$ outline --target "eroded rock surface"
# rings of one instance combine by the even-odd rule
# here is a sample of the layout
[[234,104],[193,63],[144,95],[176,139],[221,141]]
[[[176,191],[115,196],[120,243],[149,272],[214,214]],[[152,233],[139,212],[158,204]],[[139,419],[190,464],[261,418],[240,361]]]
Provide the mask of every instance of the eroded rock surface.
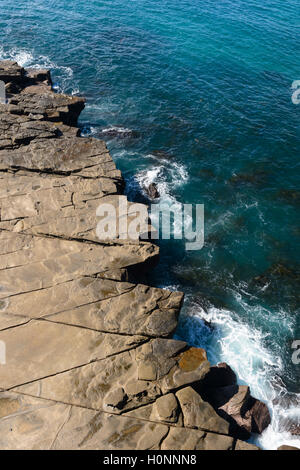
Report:
[[[183,297],[182,293],[142,285],[143,274],[158,262],[159,250],[152,242],[139,239],[150,230],[147,212],[134,240],[120,230],[116,236],[102,239],[96,231],[98,220],[97,209],[101,203],[110,204],[118,215],[131,220],[135,206],[122,195],[124,185],[122,177],[111,158],[104,142],[90,138],[81,138],[76,123],[84,104],[83,98],[55,94],[52,90],[50,73],[46,70],[25,70],[12,61],[0,62],[0,80],[5,81],[8,102],[0,107],[0,339],[6,346],[6,364],[0,364],[0,449],[139,449],[244,450],[247,445],[232,435],[228,421],[219,416],[201,393],[204,385],[215,376],[215,368],[211,367],[203,349],[190,347],[184,342],[171,339],[176,328]],[[232,371],[223,369],[224,383],[214,383],[213,387],[232,386]]]

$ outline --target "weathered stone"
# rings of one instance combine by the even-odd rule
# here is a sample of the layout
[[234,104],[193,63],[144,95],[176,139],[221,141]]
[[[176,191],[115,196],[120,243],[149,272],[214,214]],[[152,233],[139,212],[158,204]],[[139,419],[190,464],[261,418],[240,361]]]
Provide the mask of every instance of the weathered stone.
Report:
[[[129,283],[103,279],[96,279],[92,277],[86,277],[72,281],[62,282],[51,287],[12,296],[2,300],[0,304],[0,311],[9,315],[9,320],[20,322],[19,314],[29,318],[46,318],[57,323],[70,324],[100,331],[129,334],[144,334],[148,336],[169,336],[174,330],[176,326],[182,298],[181,294]],[[151,363],[148,368],[148,378],[144,375],[140,377],[144,380],[155,380],[156,376],[149,372],[154,369]],[[160,316],[165,317],[164,328],[160,322],[155,322]],[[0,322],[0,328],[4,320],[2,316]]]
[[261,450],[260,448],[253,444],[248,443],[244,441],[238,440],[237,441],[235,446],[235,450],[238,451],[253,451]]
[[[239,416],[243,417],[247,410],[247,404],[250,398],[250,388],[247,386],[242,386],[234,387],[231,386],[218,389],[220,392],[220,401],[215,405],[220,409],[226,412],[230,416]],[[223,404],[225,399],[227,401]]]
[[92,450],[125,450],[134,449],[141,450],[160,449],[160,444],[169,431],[167,426],[99,412],[56,402],[38,399],[17,394],[0,394],[0,438],[0,449],[11,450],[21,449],[34,450]]
[[178,407],[178,403],[174,394],[170,393],[168,394],[163,396],[157,399],[154,406],[156,412],[159,418],[163,421],[172,422],[176,422],[177,420],[178,415],[179,411]]
[[271,421],[271,417],[268,408],[265,403],[262,402],[256,399],[253,399],[254,403],[254,404],[248,412],[251,417],[252,423],[251,432],[257,433],[261,433],[270,425]]
[[117,413],[118,413],[118,410],[121,410],[123,406],[127,399],[127,397],[122,387],[120,387],[113,390],[107,394],[104,398],[103,403],[103,409],[106,411],[113,411]]
[[50,85],[51,85],[52,82],[50,72],[48,69],[31,69],[31,68],[26,70],[26,77],[33,81],[34,82],[45,82]]
[[9,100],[9,104],[15,108],[9,108],[13,111],[17,109],[19,115],[42,115],[44,120],[55,122],[60,122],[67,125],[76,126],[78,117],[83,109],[85,102],[84,98],[59,94],[57,94],[43,87],[39,87],[37,90],[36,86],[32,93],[25,93],[14,95]]
[[280,451],[299,451],[300,449],[293,446],[285,445],[280,446],[277,450]]
[[232,450],[233,448],[234,441],[232,437],[208,433],[206,434],[202,431],[180,428],[171,427],[169,433],[162,443],[161,448],[163,450]]
[[112,355],[134,347],[144,341],[144,337],[105,334],[81,328],[45,321],[33,321],[1,332],[1,339],[6,345],[6,365],[1,366],[0,385],[1,389],[7,389],[69,370]]
[[185,427],[198,428],[207,431],[213,431],[222,434],[228,434],[229,430],[229,425],[227,422],[217,415],[212,406],[208,403],[203,401],[198,393],[190,387],[179,390],[176,394],[177,400],[178,398],[183,414]]
[[183,353],[180,359],[179,364],[180,369],[184,371],[185,372],[189,372],[193,371],[197,368],[202,364],[207,361],[207,357],[206,352],[204,349],[193,347]]
[[191,348],[179,355],[178,360],[176,364],[164,378],[161,386],[164,393],[180,388],[184,385],[193,384],[193,383],[198,384],[204,379],[210,368],[210,364],[207,360],[204,350],[200,348],[198,353],[196,348]]
[[0,299],[7,299],[14,295],[49,288],[85,276],[92,276],[110,269],[112,266],[119,269],[124,267],[144,265],[156,259],[158,254],[158,248],[150,244],[140,245],[111,245],[106,246],[56,239],[29,236],[10,232],[0,231],[0,239],[2,255],[0,253],[0,266],[2,270],[0,276]]
[[16,63],[16,62],[8,60],[5,60],[0,62],[0,80],[4,81],[6,83],[16,83],[20,84],[24,78],[24,76],[25,72],[23,68]]
[[202,450],[209,450],[207,451],[216,450],[222,451],[226,450],[228,451],[233,450],[234,443],[234,439],[232,437],[228,436],[218,435],[210,433],[208,433],[205,438],[204,443],[204,449]]
[[[265,404],[255,399],[251,396],[249,387],[245,386],[230,385],[228,386],[210,389],[205,389],[203,395],[204,399],[208,399],[209,401],[223,418],[228,420],[233,425],[237,426],[236,431],[238,434],[240,429],[242,438],[246,438],[249,437],[251,432],[260,433],[270,424],[270,414]],[[244,430],[246,434],[242,434]]]
[[205,434],[203,431],[199,431],[183,428],[171,427],[167,436],[162,443],[161,448],[163,450],[203,450],[204,446],[204,442]]
[[157,376],[157,372],[155,366],[155,365],[150,362],[140,362],[139,366],[138,367],[138,378],[141,380],[156,380]]

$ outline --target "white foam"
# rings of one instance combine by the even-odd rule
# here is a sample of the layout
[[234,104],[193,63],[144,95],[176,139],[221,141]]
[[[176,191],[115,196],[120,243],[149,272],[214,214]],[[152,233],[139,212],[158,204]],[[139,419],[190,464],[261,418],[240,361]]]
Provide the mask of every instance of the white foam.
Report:
[[125,134],[129,134],[133,131],[131,129],[127,128],[119,127],[115,126],[111,126],[106,128],[101,129],[101,133],[106,134],[108,134],[112,132],[115,133],[123,135]]
[[[184,185],[188,180],[189,176],[187,170],[182,164],[173,161],[171,162],[165,159],[155,159],[159,161],[156,165],[144,170],[142,170],[135,175],[136,187],[147,197],[145,190],[151,183],[155,183],[160,194],[159,203],[162,210],[168,212],[171,207],[175,214],[176,213],[182,210],[183,206],[172,194],[172,189]],[[175,222],[173,230],[174,235],[178,235],[182,234],[182,228],[180,222]],[[185,217],[184,226],[186,231],[192,227],[192,217]],[[156,220],[154,215],[152,213],[151,222],[157,230],[159,226],[159,220]],[[154,158],[151,154],[147,157]]]

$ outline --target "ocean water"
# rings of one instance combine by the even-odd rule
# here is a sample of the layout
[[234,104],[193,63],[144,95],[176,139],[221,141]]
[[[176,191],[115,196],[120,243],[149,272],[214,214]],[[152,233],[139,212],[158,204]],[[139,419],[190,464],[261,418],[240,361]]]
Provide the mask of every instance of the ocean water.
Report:
[[163,202],[180,208],[183,203],[205,204],[205,245],[201,251],[186,251],[184,241],[161,241],[161,262],[148,280],[155,285],[184,290],[186,298],[176,336],[194,345],[205,347],[212,362],[227,361],[239,376],[240,382],[249,384],[253,395],[267,403],[272,413],[272,424],[262,435],[253,440],[267,450],[283,444],[300,445],[300,438],[290,434],[291,425],[300,425],[300,366],[292,362],[292,342],[300,337],[299,304],[299,193],[300,106],[292,103],[292,82],[300,78],[299,47],[299,4],[297,0],[162,0],[50,1],[0,0],[0,58],[16,59],[24,67],[35,66],[51,68],[56,90],[87,96],[87,106],[80,119],[83,134],[104,138],[127,183],[127,193],[130,198],[148,202],[143,187],[156,181]]

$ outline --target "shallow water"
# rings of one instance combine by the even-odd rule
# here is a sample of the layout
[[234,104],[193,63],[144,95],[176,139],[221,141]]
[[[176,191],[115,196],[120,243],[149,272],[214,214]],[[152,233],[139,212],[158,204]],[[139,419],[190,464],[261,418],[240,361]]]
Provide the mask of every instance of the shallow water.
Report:
[[183,241],[161,241],[161,264],[150,277],[153,284],[184,290],[186,299],[176,336],[207,349],[211,362],[226,361],[233,367],[242,382],[250,385],[253,395],[267,402],[273,414],[273,423],[257,442],[267,450],[288,443],[300,446],[300,440],[288,433],[290,420],[300,424],[299,410],[300,366],[292,363],[292,341],[300,338],[299,309],[299,122],[300,107],[291,103],[292,82],[300,78],[298,53],[299,45],[296,29],[299,9],[297,0],[254,0],[213,2],[208,0],[165,0],[158,2],[148,0],[80,1],[15,1],[11,6],[0,0],[0,58],[14,58],[23,66],[51,67],[56,90],[87,96],[87,106],[80,119],[84,134],[105,138],[116,162],[126,178],[128,196],[144,201],[143,185],[156,181],[163,203],[180,207],[182,203],[205,204],[205,246],[200,252],[186,251]]

